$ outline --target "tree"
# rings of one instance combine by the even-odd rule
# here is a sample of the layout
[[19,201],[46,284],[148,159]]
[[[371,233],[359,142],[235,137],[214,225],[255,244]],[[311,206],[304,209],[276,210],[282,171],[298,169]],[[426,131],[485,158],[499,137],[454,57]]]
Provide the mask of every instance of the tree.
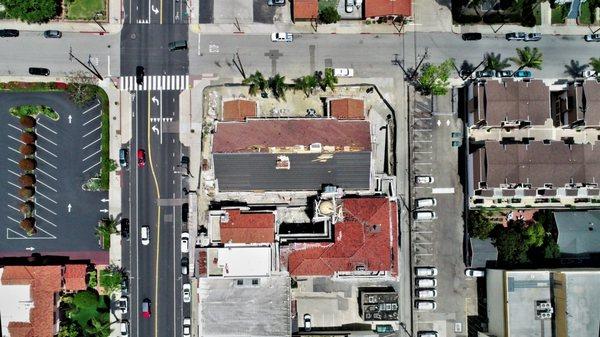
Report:
[[273,94],[277,99],[282,98],[285,100],[285,90],[287,89],[287,85],[285,83],[285,76],[282,76],[278,74],[276,74],[276,75],[268,79],[268,84]]
[[488,214],[478,210],[473,210],[469,212],[468,221],[468,231],[470,236],[483,240],[484,240],[490,237],[490,235],[496,226],[497,224],[493,222],[488,218]]
[[19,207],[20,212],[24,214],[25,216],[29,216],[33,211],[34,209],[34,203],[30,201],[26,201],[26,202],[21,203]]
[[418,79],[417,88],[423,95],[445,95],[448,91],[450,85],[448,79],[453,68],[453,59],[448,59],[439,65],[429,64],[425,64],[421,70],[421,74]]
[[549,260],[558,258],[560,255],[560,248],[558,244],[551,238],[547,238],[544,249],[544,258]]
[[25,128],[31,128],[35,127],[37,123],[35,118],[34,118],[30,116],[22,116],[19,121],[21,125]]
[[543,245],[546,233],[541,223],[535,222],[526,228],[525,233],[525,241],[528,247],[539,247]]
[[83,106],[91,101],[96,98],[97,92],[97,88],[95,85],[96,81],[95,77],[91,76],[87,73],[83,71],[78,71],[70,74],[67,78],[68,88],[67,86],[67,91],[71,100],[78,106]]
[[30,236],[36,233],[35,225],[35,218],[29,217],[20,221],[20,227]]
[[498,261],[506,265],[523,264],[529,262],[528,254],[529,247],[526,242],[523,234],[522,225],[520,222],[513,222],[511,221],[508,228],[500,230],[501,234],[495,236],[492,240],[493,245],[498,249]]
[[36,146],[33,144],[22,144],[19,149],[20,153],[25,156],[29,156],[33,155],[36,151]]
[[20,183],[22,187],[33,186],[36,182],[36,180],[35,175],[27,173],[28,174],[24,174],[19,177],[19,183]]
[[33,171],[37,167],[37,163],[35,159],[28,158],[24,158],[19,161],[19,166],[22,170],[27,171]]
[[580,64],[580,62],[572,59],[569,65],[565,65],[565,69],[564,73],[570,76],[575,79],[579,77],[583,71],[585,71],[588,66],[587,64]]
[[100,275],[99,282],[101,287],[102,287],[109,293],[113,292],[120,289],[120,285],[123,279],[123,272],[117,268],[113,265],[108,267],[105,269],[100,271]]
[[45,23],[57,16],[59,12],[60,2],[55,0],[1,0],[0,3],[5,6],[5,10],[8,17],[19,19],[28,23]]
[[33,132],[23,132],[20,136],[20,140],[25,143],[28,144],[34,144],[37,139],[37,135]]
[[600,75],[600,58],[592,57],[589,62],[589,66],[596,72],[596,76],[599,77]]
[[249,85],[249,94],[253,96],[255,96],[259,91],[262,93],[266,90],[267,82],[263,76],[261,72],[257,71],[253,74],[252,74],[246,78],[241,82],[244,84]]
[[318,85],[317,78],[316,80],[315,76],[307,75],[309,76],[305,76],[298,78],[294,79],[294,89],[303,91],[307,98],[312,94],[314,90]]
[[485,68],[485,70],[489,70],[500,71],[510,67],[509,60],[505,58],[506,59],[502,59],[501,54],[496,54],[492,52],[493,53],[486,53],[484,57],[485,63],[484,62]]
[[335,85],[337,84],[338,80],[336,76],[335,77],[334,72],[332,68],[326,68],[323,74],[324,75],[320,77],[321,73],[317,73],[320,75],[316,77],[316,78],[322,90],[325,91],[329,87],[332,91],[335,90]]
[[537,47],[531,48],[527,46],[522,49],[520,48],[516,48],[517,57],[510,58],[514,63],[519,66],[518,70],[525,68],[531,68],[541,70],[543,61],[543,56]]
[[319,10],[319,12],[318,17],[320,22],[325,24],[329,24],[338,22],[341,18],[341,17],[336,8],[332,6],[326,6]]
[[58,337],[79,337],[81,333],[79,328],[74,322],[70,322],[66,323],[61,322],[61,324],[59,330]]
[[19,191],[19,195],[23,198],[28,199],[32,197],[35,193],[35,188],[31,187],[22,187]]
[[73,301],[72,303],[74,307],[78,310],[95,310],[98,306],[99,297],[97,293],[93,291],[81,291],[76,293],[73,297]]

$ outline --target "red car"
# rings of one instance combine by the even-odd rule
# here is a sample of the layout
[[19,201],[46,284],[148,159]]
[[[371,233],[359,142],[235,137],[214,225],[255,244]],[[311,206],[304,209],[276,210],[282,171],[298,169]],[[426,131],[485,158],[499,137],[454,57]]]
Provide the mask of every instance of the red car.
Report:
[[146,158],[145,151],[142,149],[138,149],[137,154],[138,167],[144,167],[146,163]]
[[150,318],[151,316],[151,301],[147,298],[145,298],[142,303],[142,316],[145,318]]

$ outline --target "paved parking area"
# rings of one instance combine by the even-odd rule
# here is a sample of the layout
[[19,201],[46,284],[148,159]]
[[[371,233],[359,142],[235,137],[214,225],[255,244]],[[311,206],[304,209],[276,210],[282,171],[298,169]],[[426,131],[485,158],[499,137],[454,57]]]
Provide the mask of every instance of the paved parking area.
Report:
[[453,112],[450,96],[440,98],[432,105],[430,98],[424,98],[417,95],[416,103],[411,106],[413,119],[412,128],[412,162],[414,175],[425,175],[434,177],[434,184],[419,185],[415,183],[412,203],[417,198],[436,198],[437,205],[428,209],[436,212],[437,218],[432,221],[413,221],[412,230],[412,246],[413,266],[429,266],[438,268],[437,283],[436,311],[414,311],[414,331],[425,330],[436,330],[440,336],[467,336],[467,308],[470,298],[476,298],[475,283],[465,279],[463,257],[463,194],[458,172],[458,147],[452,147],[452,140],[461,141],[456,134],[452,137],[453,132],[462,133],[462,122]]
[[289,1],[285,7],[279,6],[268,6],[267,0],[234,0],[226,1],[204,0],[199,0],[199,23],[204,24],[216,23],[217,24],[222,24],[226,23],[231,24],[249,24],[254,23],[273,24],[276,17],[281,17],[277,13],[278,8],[289,11]]
[[[53,252],[95,254],[101,251],[94,233],[97,221],[107,213],[107,192],[87,192],[82,190],[82,185],[100,170],[101,105],[97,100],[85,108],[80,108],[71,103],[66,93],[45,92],[47,93],[0,93],[0,154],[7,164],[0,171],[0,179],[3,190],[0,194],[0,207],[3,211],[0,232],[0,254],[7,255]],[[36,159],[38,165],[35,171],[36,180],[34,197],[37,234],[29,238],[19,226],[22,215],[18,209],[21,199],[18,195],[20,170],[18,163],[22,157],[19,152],[21,127],[17,118],[9,114],[9,107],[24,104],[39,104],[52,107],[60,115],[60,119],[55,122],[43,116],[39,117],[36,132],[38,137]]]

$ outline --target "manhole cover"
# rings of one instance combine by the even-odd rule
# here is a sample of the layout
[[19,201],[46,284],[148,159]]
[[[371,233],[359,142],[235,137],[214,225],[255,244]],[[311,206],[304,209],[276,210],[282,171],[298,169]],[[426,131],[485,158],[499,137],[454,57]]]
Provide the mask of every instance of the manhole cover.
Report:
[[136,34],[134,33],[133,32],[130,36],[131,39],[135,39],[136,38]]

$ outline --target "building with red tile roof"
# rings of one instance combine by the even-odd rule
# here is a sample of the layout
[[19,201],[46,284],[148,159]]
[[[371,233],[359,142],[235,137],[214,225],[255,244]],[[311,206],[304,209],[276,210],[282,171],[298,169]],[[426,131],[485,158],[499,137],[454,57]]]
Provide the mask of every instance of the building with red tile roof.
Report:
[[359,99],[345,98],[340,99],[334,99],[330,101],[330,110],[331,116],[336,118],[340,120],[361,120],[365,118],[364,105],[364,101]]
[[87,289],[86,279],[87,271],[87,265],[83,264],[70,264],[65,266],[64,281],[65,279],[65,289],[68,291],[79,291]]
[[266,243],[270,243],[274,242],[274,238],[275,232],[274,228],[275,224],[275,216],[273,212],[244,212],[240,210],[235,210],[225,210],[228,216],[221,216],[220,229],[220,234],[221,242],[226,243],[241,243],[245,244]]
[[346,198],[342,200],[344,220],[334,225],[334,242],[320,243],[295,243],[281,249],[281,253],[284,263],[286,258],[288,271],[293,276],[332,276],[338,273],[367,272],[387,272],[393,275],[397,275],[398,252],[397,241],[398,232],[397,203],[385,197],[362,197],[360,198]]
[[365,0],[364,6],[365,10],[365,17],[369,18],[374,17],[379,17],[388,16],[399,15],[406,17],[411,16],[412,12],[411,13],[412,0]]
[[318,0],[293,0],[293,17],[295,21],[302,20],[307,20],[316,19],[318,16]]
[[257,114],[257,104],[254,100],[235,99],[223,102],[223,121],[238,121],[242,122],[248,117],[255,117]]

